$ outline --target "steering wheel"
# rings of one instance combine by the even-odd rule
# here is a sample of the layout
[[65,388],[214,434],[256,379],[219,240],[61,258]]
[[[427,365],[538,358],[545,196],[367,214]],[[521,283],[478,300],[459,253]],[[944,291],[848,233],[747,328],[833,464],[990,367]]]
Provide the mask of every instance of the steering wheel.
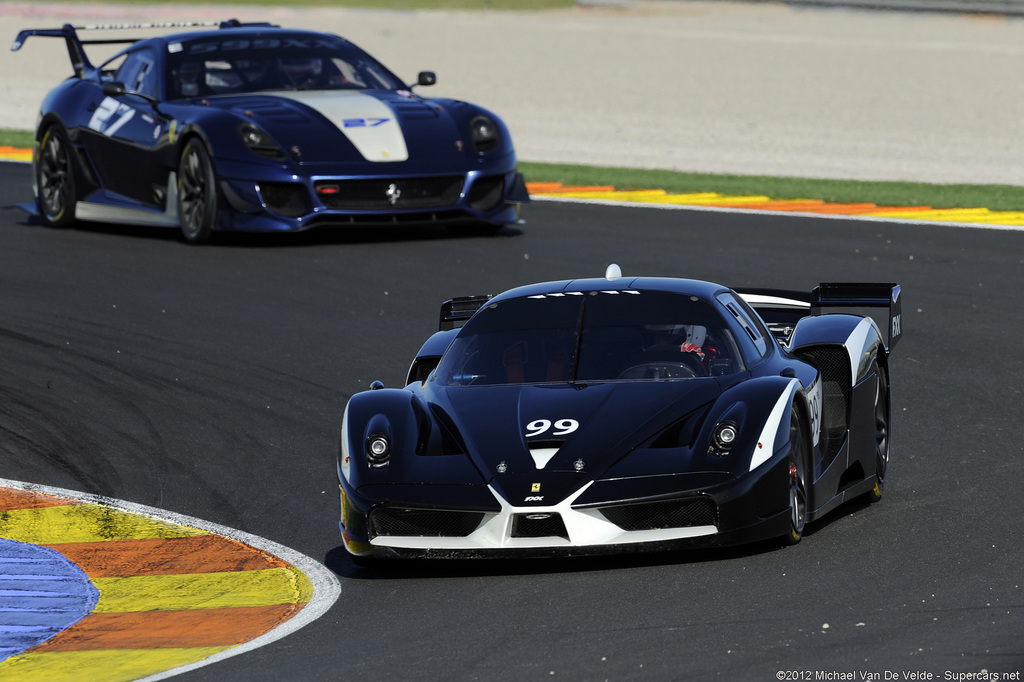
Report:
[[703,367],[697,368],[691,362],[680,359],[672,361],[652,361],[634,365],[621,372],[618,377],[621,380],[659,380],[696,378],[704,375]]

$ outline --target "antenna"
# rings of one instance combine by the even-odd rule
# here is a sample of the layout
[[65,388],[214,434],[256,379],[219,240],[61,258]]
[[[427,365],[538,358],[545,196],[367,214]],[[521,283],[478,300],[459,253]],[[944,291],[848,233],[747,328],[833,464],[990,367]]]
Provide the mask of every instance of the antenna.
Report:
[[622,275],[621,269],[619,265],[613,263],[608,266],[606,270],[605,277],[608,281],[614,281],[620,279]]

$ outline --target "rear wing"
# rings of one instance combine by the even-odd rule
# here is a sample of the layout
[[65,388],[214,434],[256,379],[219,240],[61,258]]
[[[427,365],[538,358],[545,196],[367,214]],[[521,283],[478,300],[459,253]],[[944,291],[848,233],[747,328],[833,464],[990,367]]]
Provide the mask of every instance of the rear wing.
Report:
[[737,293],[761,316],[774,336],[785,343],[799,320],[809,315],[819,315],[837,308],[887,309],[887,319],[875,319],[880,328],[886,327],[887,347],[890,351],[902,336],[900,285],[893,283],[822,283],[809,293],[787,290],[763,289],[737,289]]
[[819,315],[824,308],[884,308],[888,309],[887,347],[890,351],[901,338],[902,333],[900,285],[893,283],[822,283],[811,292],[811,315]]
[[86,56],[84,45],[116,44],[129,44],[138,42],[139,38],[119,38],[82,40],[78,35],[78,31],[131,29],[136,30],[153,29],[206,27],[232,28],[247,26],[259,26],[274,27],[271,23],[241,23],[236,18],[221,22],[180,22],[158,23],[117,24],[74,26],[67,24],[57,29],[27,29],[19,32],[11,47],[11,51],[18,51],[27,39],[32,36],[64,38],[76,77],[82,78],[86,72],[95,68]]
[[445,331],[453,329],[471,318],[474,313],[491,299],[492,295],[476,295],[478,296],[455,297],[444,302],[441,306],[439,320],[439,331]]
[[132,43],[136,40],[120,39],[86,41],[80,40],[75,27],[66,23],[61,29],[29,29],[20,31],[11,46],[12,51],[19,50],[27,39],[32,36],[64,38],[75,75],[79,78],[83,78],[87,71],[91,71],[95,68],[91,63],[85,53],[84,44],[99,44]]

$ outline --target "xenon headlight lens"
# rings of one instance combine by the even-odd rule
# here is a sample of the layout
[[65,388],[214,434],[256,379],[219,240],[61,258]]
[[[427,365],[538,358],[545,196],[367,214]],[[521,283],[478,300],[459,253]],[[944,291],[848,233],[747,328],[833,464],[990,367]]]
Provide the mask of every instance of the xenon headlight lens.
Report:
[[500,143],[500,137],[497,125],[492,119],[486,116],[481,115],[473,118],[470,122],[470,135],[473,146],[479,153],[490,151],[498,147]]
[[390,442],[386,434],[378,433],[368,437],[366,443],[366,454],[368,462],[371,467],[379,467],[386,466],[390,458]]
[[723,456],[728,454],[738,435],[738,427],[736,423],[731,421],[725,421],[717,424],[713,432],[712,438],[711,449],[712,454]]

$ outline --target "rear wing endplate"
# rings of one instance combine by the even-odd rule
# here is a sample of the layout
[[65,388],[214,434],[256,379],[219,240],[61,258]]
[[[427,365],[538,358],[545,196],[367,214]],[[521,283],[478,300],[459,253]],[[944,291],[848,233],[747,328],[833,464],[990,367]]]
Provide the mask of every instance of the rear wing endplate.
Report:
[[480,295],[476,296],[456,297],[446,301],[441,305],[439,321],[439,331],[445,331],[453,329],[471,318],[476,311],[491,299],[492,295]]
[[901,338],[902,332],[900,285],[893,283],[823,283],[811,290],[811,315],[819,315],[824,308],[848,307],[853,308],[888,308],[887,348],[891,350]]

